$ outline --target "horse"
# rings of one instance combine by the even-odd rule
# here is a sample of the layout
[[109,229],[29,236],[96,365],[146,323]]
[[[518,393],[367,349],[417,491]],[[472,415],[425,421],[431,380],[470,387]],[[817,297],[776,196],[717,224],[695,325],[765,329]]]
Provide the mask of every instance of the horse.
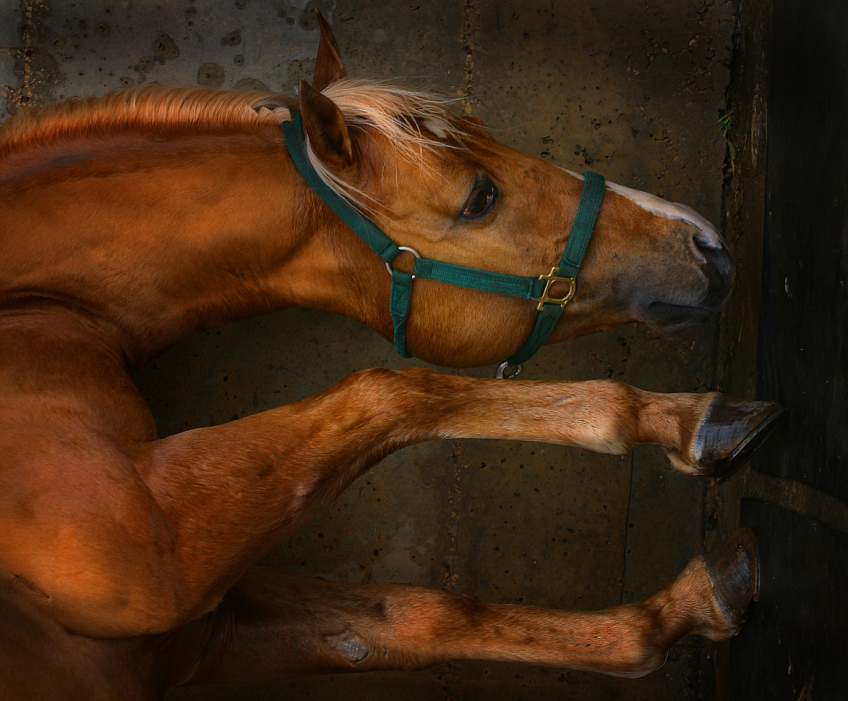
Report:
[[[569,240],[584,186],[581,177],[504,147],[476,120],[455,115],[447,98],[346,75],[336,41],[323,19],[313,83],[301,82],[296,100],[277,94],[152,87],[33,109],[9,118],[0,132],[0,616],[0,694],[5,698],[155,699],[178,685],[264,680],[300,674],[421,668],[457,658],[509,660],[635,677],[661,667],[672,644],[690,633],[724,641],[737,631],[759,585],[756,537],[744,528],[707,556],[696,556],[670,585],[642,602],[594,612],[553,611],[526,605],[492,605],[449,592],[407,585],[330,582],[259,567],[256,560],[322,510],[354,480],[388,454],[420,441],[470,437],[544,441],[621,455],[640,442],[661,445],[675,468],[698,477],[726,478],[764,441],[781,410],[776,405],[706,394],[655,394],[613,381],[528,381],[464,377],[422,368],[360,371],[313,397],[227,423],[162,437],[127,371],[200,328],[295,305],[326,310],[359,320],[387,338],[396,338],[391,281],[398,271],[412,281],[403,347],[422,360],[451,367],[479,366],[510,358],[529,336],[550,293],[538,301],[411,276],[413,254],[502,275],[544,277]],[[545,340],[555,343],[636,320],[666,332],[702,321],[726,304],[735,271],[732,256],[717,230],[693,210],[607,182],[573,294]],[[302,120],[306,158],[324,186],[403,248],[388,266],[303,179],[280,131],[297,116]]]

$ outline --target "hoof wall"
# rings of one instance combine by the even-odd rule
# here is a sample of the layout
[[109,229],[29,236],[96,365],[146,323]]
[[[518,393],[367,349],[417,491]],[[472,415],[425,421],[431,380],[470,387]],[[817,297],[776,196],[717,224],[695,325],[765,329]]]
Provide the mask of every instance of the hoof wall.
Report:
[[695,435],[693,448],[704,475],[714,477],[718,483],[726,481],[737,472],[764,443],[778,425],[785,412],[781,406],[772,402],[746,401],[733,401],[719,395],[711,404]]
[[715,601],[725,620],[731,634],[735,634],[744,620],[749,603],[758,599],[760,581],[758,549],[756,536],[750,528],[741,528],[734,533],[725,542],[704,557],[704,564]]

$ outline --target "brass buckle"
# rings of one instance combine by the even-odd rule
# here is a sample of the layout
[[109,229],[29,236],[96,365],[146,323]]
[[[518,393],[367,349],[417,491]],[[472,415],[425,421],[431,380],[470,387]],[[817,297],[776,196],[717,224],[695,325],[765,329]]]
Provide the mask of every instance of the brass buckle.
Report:
[[[534,298],[538,303],[537,310],[542,311],[545,303],[558,304],[563,310],[566,305],[573,297],[576,291],[576,283],[575,278],[563,277],[558,274],[558,270],[555,266],[547,275],[540,275],[539,279],[545,281],[545,286],[540,298]],[[549,293],[551,286],[557,282],[562,282],[568,284],[568,290],[565,296],[561,298],[555,297],[551,297]]]

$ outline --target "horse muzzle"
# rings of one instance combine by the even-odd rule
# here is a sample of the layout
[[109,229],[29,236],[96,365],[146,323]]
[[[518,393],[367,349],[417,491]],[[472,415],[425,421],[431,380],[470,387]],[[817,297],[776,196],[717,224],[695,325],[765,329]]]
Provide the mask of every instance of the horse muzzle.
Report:
[[684,236],[688,242],[685,260],[668,271],[667,276],[649,291],[637,295],[637,318],[648,326],[661,331],[676,331],[708,320],[710,316],[723,310],[731,294],[736,273],[736,263],[722,237],[711,227],[706,231],[693,223],[680,221],[678,226],[686,229]]

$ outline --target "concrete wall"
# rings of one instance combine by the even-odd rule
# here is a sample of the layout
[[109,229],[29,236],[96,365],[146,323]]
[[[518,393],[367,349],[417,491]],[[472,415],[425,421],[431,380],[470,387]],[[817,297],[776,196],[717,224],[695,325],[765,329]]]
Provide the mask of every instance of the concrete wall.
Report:
[[[97,93],[147,81],[218,87],[264,87],[289,92],[301,77],[310,77],[318,43],[313,7],[320,6],[334,27],[350,74],[403,80],[435,88],[461,99],[457,108],[483,118],[501,141],[575,171],[590,166],[616,181],[696,206],[712,221],[719,222],[725,144],[716,126],[728,77],[732,23],[730,3],[717,0],[599,0],[593,3],[548,0],[318,1],[201,0],[169,3],[104,1],[70,3],[0,0],[0,70],[7,114],[55,98]],[[520,443],[459,441],[418,446],[391,457],[356,483],[316,521],[267,556],[265,563],[296,572],[349,581],[400,581],[445,588],[490,601],[578,609],[601,608],[642,598],[671,580],[701,547],[704,532],[703,483],[672,472],[660,452],[645,448],[625,457],[599,456],[568,448]],[[368,329],[321,312],[292,310],[204,332],[168,351],[135,376],[164,433],[223,422],[312,394],[359,368],[411,366]],[[694,637],[674,649],[665,668],[643,680],[619,680],[589,674],[502,664],[456,663],[421,672],[320,678],[173,693],[172,698],[427,699],[620,698],[624,699],[707,698],[712,696],[714,646]],[[715,388],[715,323],[669,338],[658,338],[632,326],[543,351],[526,366],[526,378],[614,378],[661,391],[702,391]]]

